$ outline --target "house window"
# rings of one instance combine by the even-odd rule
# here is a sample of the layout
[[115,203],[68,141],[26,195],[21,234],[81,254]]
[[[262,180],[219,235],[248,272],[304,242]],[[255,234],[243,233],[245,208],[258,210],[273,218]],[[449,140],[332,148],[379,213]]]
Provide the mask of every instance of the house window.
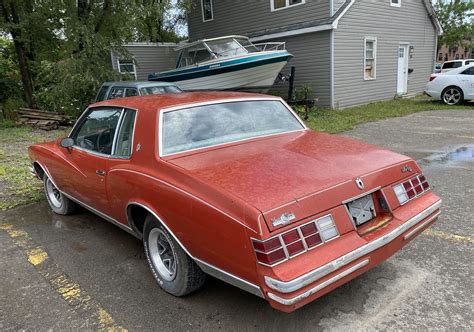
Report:
[[279,10],[282,9],[297,5],[302,4],[304,4],[306,0],[270,0],[271,4],[271,11]]
[[439,61],[442,61],[443,57],[443,53],[440,52],[438,58]]
[[213,20],[213,7],[212,0],[201,0],[202,11],[203,21],[204,22]]
[[135,64],[133,59],[118,59],[118,69],[120,73],[124,74],[128,74],[133,75],[136,79],[136,69]]
[[371,80],[376,78],[376,53],[377,41],[375,37],[366,37],[364,40],[364,80]]
[[390,0],[390,5],[393,7],[401,7],[401,0]]

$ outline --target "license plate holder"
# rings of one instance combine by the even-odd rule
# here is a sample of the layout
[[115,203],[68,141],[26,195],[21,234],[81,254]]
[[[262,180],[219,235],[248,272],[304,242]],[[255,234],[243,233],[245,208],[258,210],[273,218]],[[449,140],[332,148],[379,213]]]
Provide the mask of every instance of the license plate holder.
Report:
[[373,194],[369,194],[364,196],[347,203],[347,207],[351,218],[355,225],[359,226],[375,218],[376,214],[374,202],[372,195]]

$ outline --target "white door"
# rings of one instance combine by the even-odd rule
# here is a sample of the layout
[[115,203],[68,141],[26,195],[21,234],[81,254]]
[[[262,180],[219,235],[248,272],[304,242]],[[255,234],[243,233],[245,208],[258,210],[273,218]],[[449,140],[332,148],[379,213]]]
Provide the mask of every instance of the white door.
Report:
[[397,87],[397,94],[403,94],[407,93],[408,77],[408,45],[400,45],[398,48],[398,64]]

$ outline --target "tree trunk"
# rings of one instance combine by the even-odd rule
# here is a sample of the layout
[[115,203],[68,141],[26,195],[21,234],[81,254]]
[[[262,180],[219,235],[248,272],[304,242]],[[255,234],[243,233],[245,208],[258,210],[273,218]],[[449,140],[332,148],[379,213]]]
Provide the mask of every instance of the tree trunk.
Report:
[[10,33],[12,37],[17,55],[18,59],[21,78],[25,99],[27,103],[29,108],[35,108],[36,106],[33,95],[33,88],[32,77],[30,69],[28,63],[26,53],[26,48],[24,42],[22,38],[20,25],[20,20],[17,7],[16,8],[15,0],[11,0],[8,4],[9,4],[9,11],[5,4],[7,2],[2,2],[2,9],[6,22],[10,23]]

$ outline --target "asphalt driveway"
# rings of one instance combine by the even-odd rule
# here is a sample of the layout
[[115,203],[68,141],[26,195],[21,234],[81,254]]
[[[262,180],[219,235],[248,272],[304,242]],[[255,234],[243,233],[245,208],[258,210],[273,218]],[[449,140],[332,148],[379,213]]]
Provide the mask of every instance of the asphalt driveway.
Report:
[[317,330],[403,329],[468,330],[474,328],[474,258],[474,157],[474,111],[455,110],[417,113],[401,118],[394,118],[361,125],[343,135],[359,139],[409,155],[418,160],[433,188],[444,199],[443,213],[436,224],[391,259],[316,301],[291,314],[285,314],[274,310],[263,300],[210,277],[202,290],[184,298],[175,298],[160,290],[149,271],[140,241],[105,221],[87,212],[67,217],[53,215],[45,202],[18,208],[0,214],[0,330],[38,329],[43,330],[118,328],[133,330]]

